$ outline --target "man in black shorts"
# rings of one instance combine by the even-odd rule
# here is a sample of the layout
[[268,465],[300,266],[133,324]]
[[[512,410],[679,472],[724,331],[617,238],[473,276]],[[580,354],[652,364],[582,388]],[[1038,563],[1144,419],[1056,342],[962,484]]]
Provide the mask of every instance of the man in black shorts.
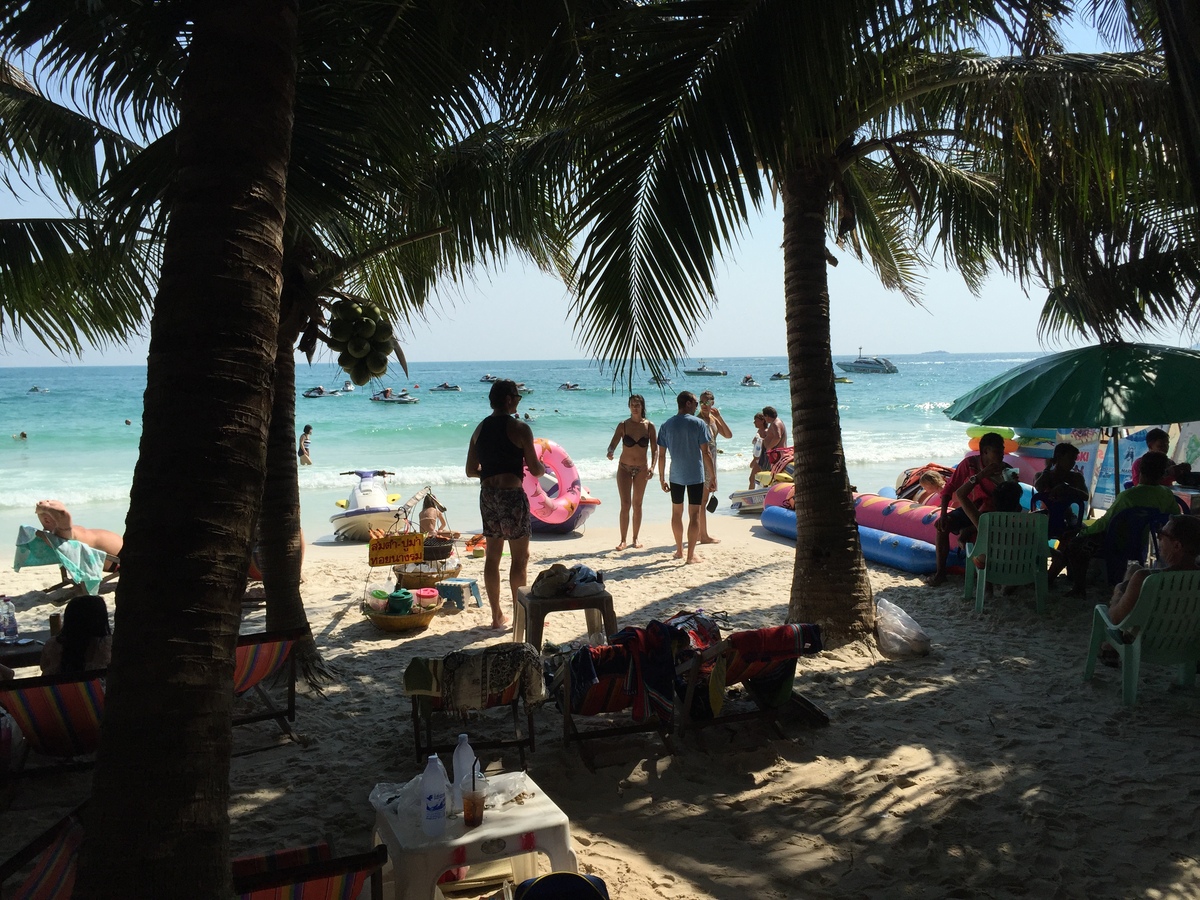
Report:
[[[672,500],[672,515],[671,524],[676,546],[675,558],[684,558],[682,513],[685,493],[688,500],[687,553],[686,562],[690,564],[698,560],[695,550],[700,534],[699,516],[705,484],[712,490],[716,490],[716,473],[707,424],[695,415],[698,399],[690,391],[683,391],[677,397],[678,414],[663,422],[658,431],[657,444],[663,451],[659,453],[658,464],[661,486],[664,492],[670,492]],[[670,453],[670,485],[666,476],[666,461]]]
[[501,581],[500,567],[505,541],[509,542],[511,558],[509,580],[514,602],[517,589],[526,585],[530,534],[530,511],[528,499],[522,486],[525,467],[536,477],[544,474],[530,426],[515,417],[521,394],[512,380],[499,380],[491,384],[489,399],[493,412],[479,424],[471,438],[466,463],[466,476],[481,479],[480,509],[486,544],[484,580],[492,615],[491,627],[502,630],[508,623],[500,604]]

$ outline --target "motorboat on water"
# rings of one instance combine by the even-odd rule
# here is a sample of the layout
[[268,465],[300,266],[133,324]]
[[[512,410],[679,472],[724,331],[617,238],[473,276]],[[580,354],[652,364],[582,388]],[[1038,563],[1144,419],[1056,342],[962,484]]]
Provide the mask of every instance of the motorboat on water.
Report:
[[499,380],[499,377],[489,373],[483,375],[480,379],[480,383],[493,383]]
[[697,367],[690,369],[685,369],[684,374],[688,376],[728,376],[728,370],[718,370],[709,367],[706,361],[702,359]]
[[327,390],[322,386],[317,386],[308,389],[303,392],[302,396],[306,398],[315,398],[333,396],[340,396],[341,392],[337,390]]
[[851,384],[854,382],[848,377],[843,376],[839,376],[834,379],[835,383]]
[[49,392],[49,389],[44,388],[34,385],[29,389],[28,393],[44,393]]
[[527,387],[524,382],[516,382],[516,386],[519,393],[523,396],[532,393],[534,389]]
[[559,385],[558,390],[565,391],[580,391],[584,389],[577,383],[569,382],[565,382]]
[[858,358],[852,362],[838,362],[837,366],[845,371],[866,374],[893,374],[898,373],[897,367],[886,358],[878,357],[866,357],[862,355],[862,349],[860,346]]
[[790,379],[790,372],[776,372],[770,376],[769,380],[774,381],[786,380]]
[[746,374],[740,382],[740,386],[745,387],[761,387],[761,383],[757,382],[751,374]]
[[449,383],[445,381],[429,389],[430,391],[449,392],[460,392],[462,388],[458,385]]
[[660,376],[653,376],[649,379],[649,383],[654,385],[663,386],[671,385],[673,380],[667,377],[659,375]]
[[395,524],[405,513],[404,508],[397,503],[399,494],[388,494],[386,477],[395,473],[385,470],[353,470],[339,474],[356,476],[358,480],[347,499],[335,502],[342,511],[330,518],[337,540],[368,542],[371,528],[386,530]]
[[346,380],[343,385],[342,390],[341,388],[342,393],[347,393],[354,392],[356,388],[352,381]]
[[370,398],[371,401],[379,402],[403,404],[415,404],[420,402],[419,398],[408,393],[407,389],[402,389],[398,392],[394,392],[392,388],[386,388],[373,394]]

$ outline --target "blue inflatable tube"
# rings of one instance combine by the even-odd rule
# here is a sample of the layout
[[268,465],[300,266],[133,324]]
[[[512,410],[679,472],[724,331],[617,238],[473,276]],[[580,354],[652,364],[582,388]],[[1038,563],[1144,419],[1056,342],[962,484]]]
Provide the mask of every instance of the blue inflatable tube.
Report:
[[[914,574],[930,574],[936,571],[936,547],[931,543],[863,526],[858,526],[863,555],[867,560]],[[794,511],[781,507],[769,507],[764,510],[761,519],[763,526],[773,533],[794,540],[796,536],[796,515]],[[963,566],[964,556],[960,550],[953,550],[948,559],[948,566]]]

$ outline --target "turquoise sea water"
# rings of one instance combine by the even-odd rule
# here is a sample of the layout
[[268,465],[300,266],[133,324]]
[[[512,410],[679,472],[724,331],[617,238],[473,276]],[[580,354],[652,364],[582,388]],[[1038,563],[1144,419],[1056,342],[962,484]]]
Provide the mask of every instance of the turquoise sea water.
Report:
[[[299,472],[305,530],[310,539],[328,533],[335,500],[346,496],[354,479],[339,473],[355,468],[384,468],[396,472],[389,489],[406,497],[429,483],[450,509],[450,526],[465,531],[479,527],[475,487],[464,475],[465,448],[477,422],[488,413],[486,373],[525,382],[533,391],[520,404],[536,435],[557,441],[571,454],[587,487],[604,502],[590,522],[604,527],[617,524],[615,464],[604,457],[615,426],[627,414],[624,385],[614,392],[610,375],[585,360],[413,364],[407,381],[387,377],[386,386],[405,387],[422,399],[415,405],[373,403],[368,400],[377,383],[340,396],[309,399],[298,396],[310,386],[341,387],[345,376],[332,363],[297,366],[297,431],[311,423],[313,465]],[[56,368],[0,368],[0,533],[15,533],[17,524],[33,522],[32,507],[38,499],[62,499],[80,524],[122,531],[140,435],[145,368],[63,366]],[[838,385],[839,407],[851,482],[868,491],[893,483],[900,470],[932,460],[952,464],[967,450],[963,425],[949,421],[942,412],[959,394],[1039,353],[899,355],[891,357],[901,371],[894,375],[849,374],[854,383]],[[729,370],[728,377],[689,377],[677,372],[665,393],[640,376],[634,388],[646,397],[649,417],[657,423],[675,413],[675,392],[711,389],[735,436],[720,443],[720,496],[747,486],[753,414],[769,403],[788,421],[788,382],[767,380],[773,372],[787,370],[785,357],[707,359],[710,368]],[[662,521],[669,515],[669,503],[654,490],[647,493],[647,520]],[[460,384],[461,393],[430,392],[441,381]],[[740,387],[743,374],[753,374],[762,387]],[[558,391],[563,382],[578,382],[583,391]],[[22,431],[29,435],[24,441],[7,438]],[[47,390],[30,394],[33,385]]]

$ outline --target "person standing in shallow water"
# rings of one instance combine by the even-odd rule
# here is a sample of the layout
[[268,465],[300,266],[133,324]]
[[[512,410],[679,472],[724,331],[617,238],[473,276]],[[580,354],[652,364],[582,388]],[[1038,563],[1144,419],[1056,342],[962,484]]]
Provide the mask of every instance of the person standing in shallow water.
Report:
[[641,394],[629,396],[628,406],[631,415],[617,426],[607,451],[607,458],[612,460],[619,441],[622,445],[616,478],[620,501],[620,542],[615,549],[622,550],[627,547],[626,539],[632,514],[632,546],[639,549],[644,545],[638,540],[642,516],[642,503],[647,483],[652,477],[658,451],[654,424],[645,418],[645,400]]
[[299,442],[298,451],[299,465],[312,465],[312,461],[310,453],[311,436],[313,431],[312,425],[306,424],[303,429]]
[[499,380],[491,384],[488,400],[493,412],[477,426],[470,440],[465,469],[468,478],[480,478],[480,510],[486,545],[484,581],[492,616],[491,628],[504,629],[509,621],[502,609],[500,600],[501,586],[500,567],[505,541],[509,542],[510,556],[509,581],[514,603],[517,590],[526,584],[531,529],[529,501],[522,486],[525,469],[538,478],[545,470],[538,456],[531,428],[516,416],[521,394],[512,380]]

